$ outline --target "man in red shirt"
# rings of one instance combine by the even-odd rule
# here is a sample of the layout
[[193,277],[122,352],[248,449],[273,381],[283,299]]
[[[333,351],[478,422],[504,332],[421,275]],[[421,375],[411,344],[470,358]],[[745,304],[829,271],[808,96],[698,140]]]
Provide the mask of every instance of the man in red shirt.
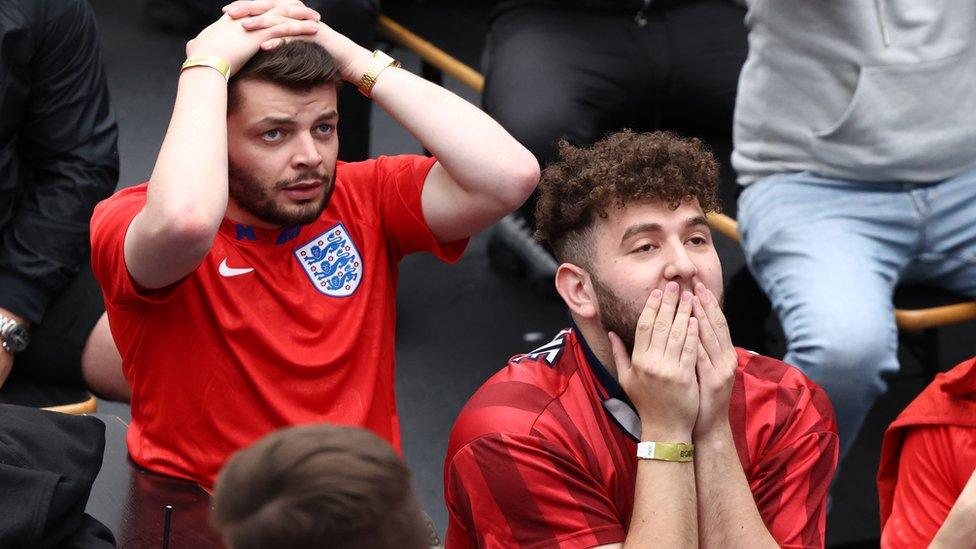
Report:
[[[255,1],[230,4],[224,16],[189,42],[171,122],[149,183],[119,192],[98,206],[92,221],[93,268],[105,294],[108,317],[123,360],[123,372],[132,390],[132,421],[127,437],[129,452],[139,465],[210,487],[227,456],[280,426],[327,421],[368,428],[400,449],[394,393],[395,294],[398,262],[405,255],[425,250],[448,262],[459,258],[468,237],[517,207],[538,183],[538,166],[532,155],[478,109],[445,90],[403,70],[382,52],[369,52],[318,21],[318,14],[293,1]],[[336,85],[339,78],[355,86],[402,123],[435,158],[400,156],[338,165]]]
[[972,547],[976,541],[976,422],[976,357],[958,365],[949,372],[940,374],[899,416],[889,427],[885,435],[878,477],[882,532],[882,548],[946,547]]
[[545,170],[537,212],[539,237],[550,245],[561,262],[555,284],[575,323],[544,347],[517,357],[476,392],[456,420],[449,445],[444,480],[449,516],[447,548],[480,547],[744,547],[824,547],[826,497],[837,459],[838,441],[832,407],[822,390],[792,366],[733,347],[721,308],[722,275],[705,214],[716,209],[717,164],[699,140],[684,140],[667,133],[638,134],[623,130],[586,149],[560,144],[560,161]]

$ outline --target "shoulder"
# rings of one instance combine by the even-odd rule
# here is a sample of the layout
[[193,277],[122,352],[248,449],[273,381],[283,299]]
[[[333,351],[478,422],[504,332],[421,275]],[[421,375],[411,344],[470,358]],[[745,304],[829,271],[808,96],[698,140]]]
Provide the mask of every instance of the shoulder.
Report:
[[572,348],[574,341],[571,330],[563,330],[550,342],[530,352],[513,356],[505,367],[490,378],[475,392],[460,412],[452,430],[449,448],[449,457],[469,443],[482,437],[489,437],[530,435],[538,418],[569,389],[571,380],[580,372]]
[[144,183],[123,189],[116,192],[96,205],[95,212],[95,216],[108,214],[137,207],[141,209],[146,204],[147,196],[148,183]]
[[745,423],[748,435],[757,435],[761,432],[768,435],[767,443],[771,444],[787,438],[795,438],[808,434],[819,432],[836,433],[836,420],[832,405],[824,390],[798,369],[779,360],[738,348],[739,370],[733,392],[733,403]]

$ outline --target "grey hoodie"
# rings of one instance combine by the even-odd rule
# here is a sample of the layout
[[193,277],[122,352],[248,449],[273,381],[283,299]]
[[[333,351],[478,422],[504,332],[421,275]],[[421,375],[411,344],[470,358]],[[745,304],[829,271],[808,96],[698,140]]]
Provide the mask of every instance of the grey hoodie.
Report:
[[748,0],[749,55],[740,77],[735,115],[733,164],[743,185],[774,173],[808,171],[835,178],[863,181],[936,182],[976,167],[976,0]]

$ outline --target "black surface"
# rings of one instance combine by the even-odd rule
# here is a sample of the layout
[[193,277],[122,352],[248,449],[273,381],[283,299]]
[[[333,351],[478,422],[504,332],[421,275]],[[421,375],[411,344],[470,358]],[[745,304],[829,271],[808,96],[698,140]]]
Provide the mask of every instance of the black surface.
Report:
[[9,380],[0,387],[0,403],[43,408],[48,407],[82,403],[89,400],[90,394],[82,387],[67,385],[60,385],[13,379]]
[[195,484],[150,473],[140,468],[129,459],[125,444],[126,423],[117,416],[106,414],[91,414],[106,424],[106,442],[102,468],[93,485],[86,512],[107,526],[115,535],[119,548],[163,547],[165,506],[169,505],[173,507],[168,546],[175,548],[188,547],[222,547],[219,538],[209,526],[210,502],[209,494]]

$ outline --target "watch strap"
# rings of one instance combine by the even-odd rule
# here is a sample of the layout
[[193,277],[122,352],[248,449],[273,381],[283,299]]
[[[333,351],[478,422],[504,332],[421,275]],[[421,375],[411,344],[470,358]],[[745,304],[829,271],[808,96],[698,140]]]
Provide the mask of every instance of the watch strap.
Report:
[[357,89],[366,97],[370,97],[373,88],[380,74],[386,69],[391,66],[398,68],[401,66],[400,62],[392,58],[384,52],[379,50],[374,50],[372,58],[357,85]]

